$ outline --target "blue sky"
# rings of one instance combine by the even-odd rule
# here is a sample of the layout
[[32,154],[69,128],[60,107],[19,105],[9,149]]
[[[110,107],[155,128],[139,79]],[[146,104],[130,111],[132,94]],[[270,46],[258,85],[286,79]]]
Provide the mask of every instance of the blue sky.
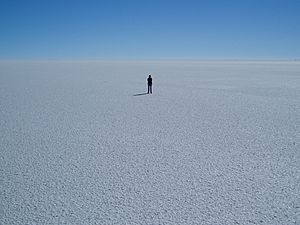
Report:
[[113,59],[180,58],[300,58],[300,0],[294,0],[97,0],[25,0],[2,0],[0,8],[0,59]]

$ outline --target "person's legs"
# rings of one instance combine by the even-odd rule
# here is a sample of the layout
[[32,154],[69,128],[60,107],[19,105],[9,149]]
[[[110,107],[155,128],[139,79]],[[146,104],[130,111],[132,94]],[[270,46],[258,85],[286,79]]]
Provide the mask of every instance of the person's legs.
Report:
[[149,95],[150,85],[148,85],[148,86],[148,92],[147,92]]
[[150,92],[152,95],[152,85],[150,85]]

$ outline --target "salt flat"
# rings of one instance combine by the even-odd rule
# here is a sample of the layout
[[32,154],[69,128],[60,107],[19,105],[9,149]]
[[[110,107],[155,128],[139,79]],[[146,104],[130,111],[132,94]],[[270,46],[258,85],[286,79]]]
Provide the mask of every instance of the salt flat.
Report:
[[[1,61],[0,69],[0,224],[208,224],[254,224],[279,225],[300,224],[300,62],[294,61],[71,61],[41,61],[37,62]],[[153,95],[145,95],[147,74],[153,75]]]

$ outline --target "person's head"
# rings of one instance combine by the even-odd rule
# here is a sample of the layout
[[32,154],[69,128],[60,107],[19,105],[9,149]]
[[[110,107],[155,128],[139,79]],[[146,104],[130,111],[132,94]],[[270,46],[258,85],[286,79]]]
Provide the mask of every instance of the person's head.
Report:
[[149,78],[151,78],[151,75],[149,75]]

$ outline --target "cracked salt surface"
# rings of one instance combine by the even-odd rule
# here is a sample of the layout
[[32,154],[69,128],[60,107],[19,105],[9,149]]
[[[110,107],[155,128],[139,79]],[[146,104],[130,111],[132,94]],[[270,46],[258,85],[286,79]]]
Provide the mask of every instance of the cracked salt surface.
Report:
[[[223,224],[300,224],[300,182],[299,178],[300,156],[300,63],[287,61],[237,62],[205,61],[102,62],[0,62],[0,144],[1,148],[0,169],[0,224]],[[142,95],[146,89],[146,78],[150,72],[154,77],[153,95]]]

